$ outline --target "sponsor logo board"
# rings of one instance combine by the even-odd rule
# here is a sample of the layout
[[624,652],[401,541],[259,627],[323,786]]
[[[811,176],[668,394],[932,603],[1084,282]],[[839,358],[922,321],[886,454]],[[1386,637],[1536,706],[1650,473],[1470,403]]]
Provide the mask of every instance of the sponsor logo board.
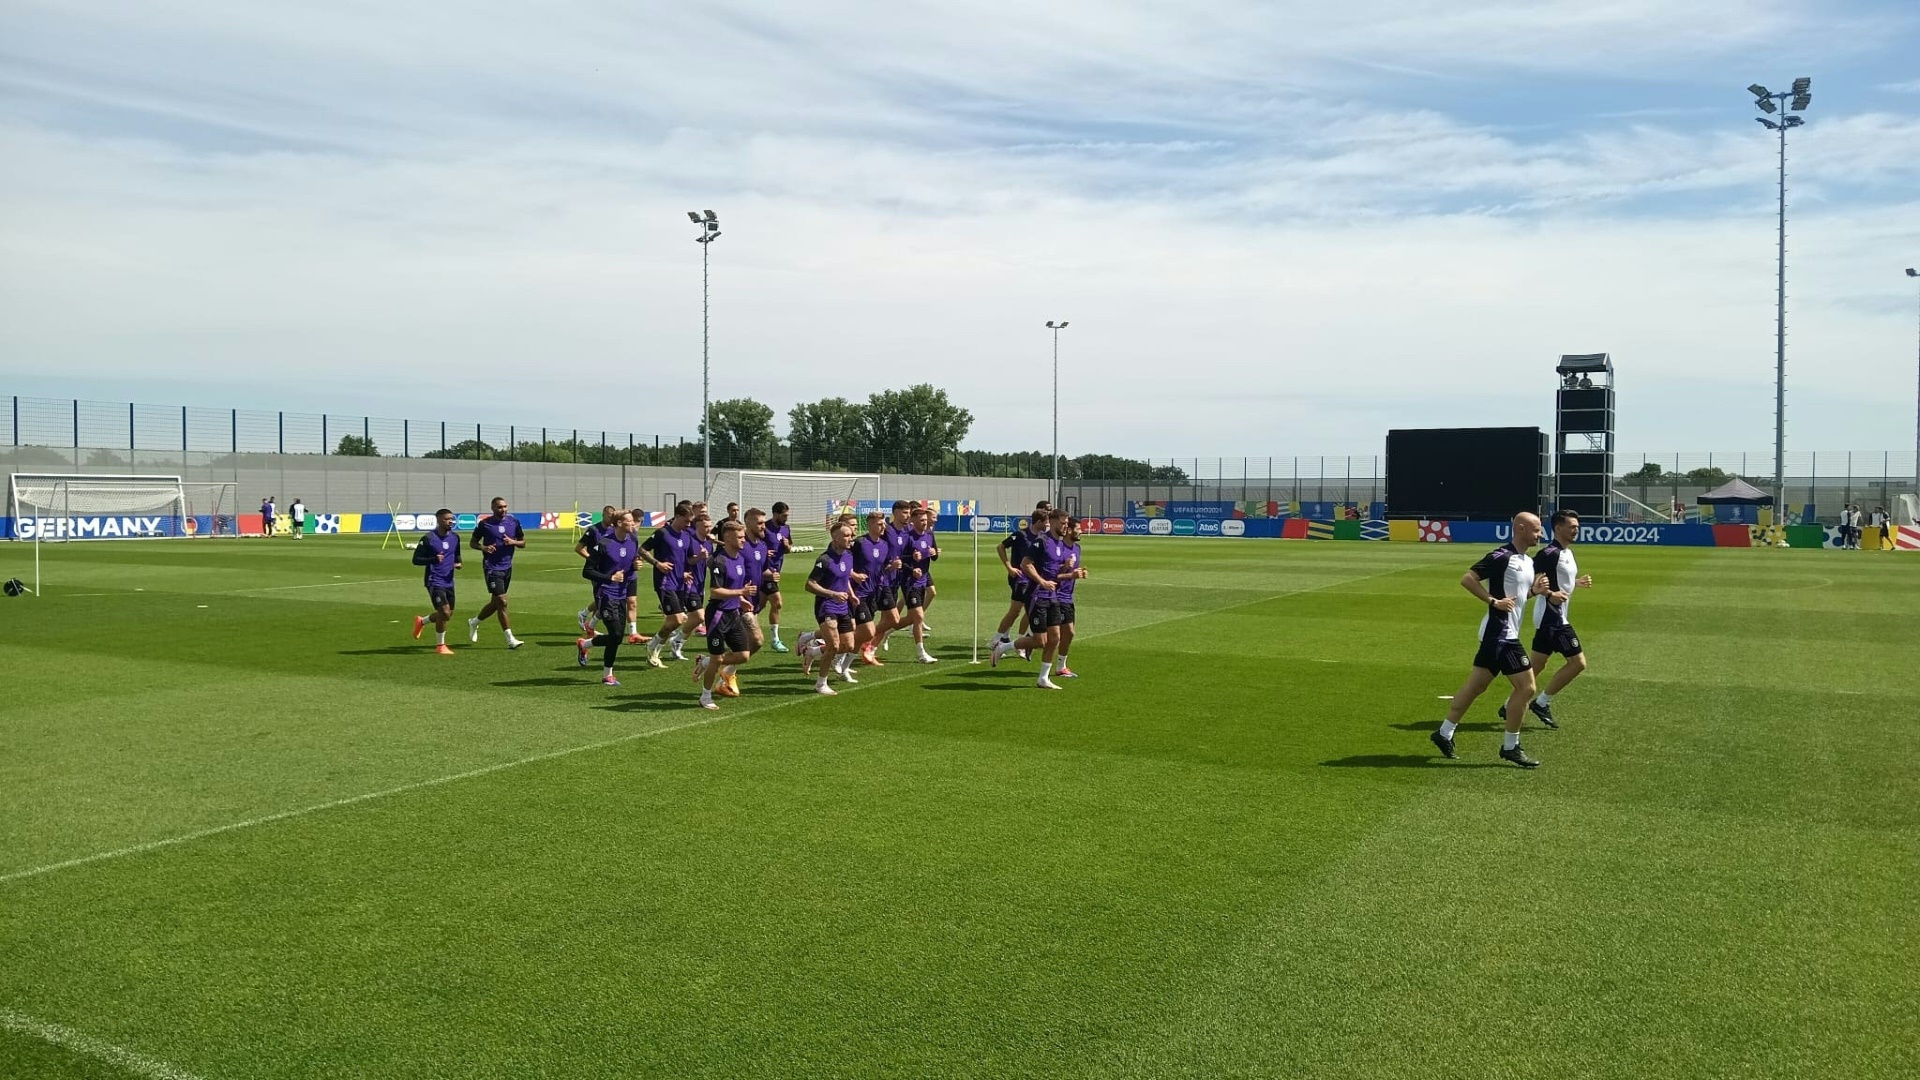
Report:
[[1172,522],[1172,535],[1191,536],[1196,534],[1197,523],[1192,519],[1179,519]]
[[1245,522],[1237,519],[1228,519],[1220,523],[1220,535],[1231,537],[1243,537],[1246,533],[1246,527]]
[[1164,518],[1147,519],[1148,525],[1147,532],[1151,535],[1172,535],[1175,531],[1175,524],[1172,520]]
[[[1197,523],[1196,534],[1203,536],[1222,536],[1222,522],[1217,520],[1202,520]],[[1180,523],[1176,522],[1176,526]]]
[[1101,533],[1111,535],[1117,535],[1126,533],[1126,520],[1119,518],[1107,518],[1102,522]]

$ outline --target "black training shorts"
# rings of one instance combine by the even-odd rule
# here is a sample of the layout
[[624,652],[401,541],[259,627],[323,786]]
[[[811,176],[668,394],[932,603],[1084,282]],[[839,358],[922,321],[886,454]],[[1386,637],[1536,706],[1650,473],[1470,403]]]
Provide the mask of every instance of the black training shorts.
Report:
[[1072,626],[1075,622],[1075,604],[1071,601],[1060,601],[1056,600],[1054,604],[1055,613],[1054,618],[1055,625],[1064,626]]
[[1052,599],[1032,599],[1028,606],[1028,623],[1030,632],[1036,633],[1043,632],[1062,623],[1057,619],[1058,611]]
[[512,574],[511,568],[502,570],[485,572],[485,581],[488,594],[494,596],[501,596],[508,593]]
[[603,624],[609,634],[619,635],[626,621],[626,613],[625,598],[620,598],[603,596],[596,593],[594,600],[595,617]]
[[869,605],[873,611],[892,611],[898,609],[900,605],[897,587],[891,584],[883,584],[876,587],[874,594],[869,599]]
[[659,609],[663,615],[676,615],[688,613],[691,609],[686,606],[686,596],[678,590],[659,589],[657,593]]
[[746,653],[752,649],[752,637],[747,618],[743,612],[735,610],[720,610],[710,614],[707,632],[707,644],[709,653],[716,656],[731,652]]
[[907,585],[903,591],[904,606],[909,610],[924,608],[926,600],[927,591],[929,586],[923,585]]
[[1473,663],[1475,667],[1510,676],[1530,670],[1531,662],[1526,652],[1517,640],[1482,641]]
[[1022,575],[1009,575],[1010,596],[1012,601],[1024,605],[1031,600],[1032,580]]
[[430,604],[434,610],[446,609],[451,610],[456,606],[455,599],[455,589],[451,586],[443,588],[429,586],[427,590],[429,594]]
[[851,606],[853,619],[856,624],[867,624],[873,622],[875,618],[875,610],[873,598],[856,596]]
[[1582,647],[1576,633],[1569,623],[1553,626],[1543,625],[1536,629],[1532,642],[1531,651],[1538,654],[1558,654],[1570,658],[1582,653]]

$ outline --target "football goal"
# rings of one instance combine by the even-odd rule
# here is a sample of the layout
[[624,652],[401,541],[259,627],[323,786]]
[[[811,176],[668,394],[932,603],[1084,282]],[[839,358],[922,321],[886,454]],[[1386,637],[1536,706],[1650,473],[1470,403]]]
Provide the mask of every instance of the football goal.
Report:
[[754,507],[771,513],[774,502],[788,503],[794,545],[820,548],[827,542],[826,524],[831,517],[842,512],[856,512],[863,506],[873,507],[879,503],[879,476],[875,474],[727,470],[716,474],[707,502],[716,520],[724,516],[726,503],[739,502],[742,513]]
[[235,484],[229,483],[187,483],[173,475],[88,475],[13,473],[8,484],[7,515],[12,521],[11,538],[36,544],[34,593],[40,590],[39,545],[46,542],[238,536]]

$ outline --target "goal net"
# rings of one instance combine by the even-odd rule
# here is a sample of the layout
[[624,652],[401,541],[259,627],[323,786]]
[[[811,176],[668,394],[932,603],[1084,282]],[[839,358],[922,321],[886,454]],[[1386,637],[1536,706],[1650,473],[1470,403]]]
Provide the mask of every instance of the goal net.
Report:
[[840,512],[861,512],[879,504],[879,477],[875,474],[859,474],[730,470],[717,473],[707,501],[716,520],[724,516],[726,503],[739,502],[742,514],[753,507],[771,513],[774,502],[786,502],[791,510],[789,520],[795,546],[823,547],[827,541],[827,522]]

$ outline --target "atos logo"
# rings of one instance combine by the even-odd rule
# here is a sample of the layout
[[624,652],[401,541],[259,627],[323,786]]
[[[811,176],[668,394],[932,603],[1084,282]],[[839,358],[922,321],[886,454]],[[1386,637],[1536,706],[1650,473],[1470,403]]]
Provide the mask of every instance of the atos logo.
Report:
[[1128,535],[1148,535],[1150,531],[1150,519],[1136,517],[1124,519],[1124,532]]
[[[1148,531],[1151,535],[1172,535],[1175,531],[1175,524],[1172,520],[1164,518],[1147,519]],[[1189,522],[1189,531],[1192,524]]]
[[1126,520],[1119,518],[1106,518],[1102,523],[1101,533],[1112,535],[1117,535],[1126,533]]
[[1231,537],[1244,537],[1246,533],[1246,525],[1244,521],[1236,519],[1227,519],[1220,523],[1221,535]]
[[1204,520],[1197,523],[1197,534],[1203,536],[1218,536],[1222,534],[1222,526],[1220,521]]
[[1192,519],[1180,519],[1172,522],[1172,531],[1174,535],[1189,536],[1196,535],[1196,522]]

